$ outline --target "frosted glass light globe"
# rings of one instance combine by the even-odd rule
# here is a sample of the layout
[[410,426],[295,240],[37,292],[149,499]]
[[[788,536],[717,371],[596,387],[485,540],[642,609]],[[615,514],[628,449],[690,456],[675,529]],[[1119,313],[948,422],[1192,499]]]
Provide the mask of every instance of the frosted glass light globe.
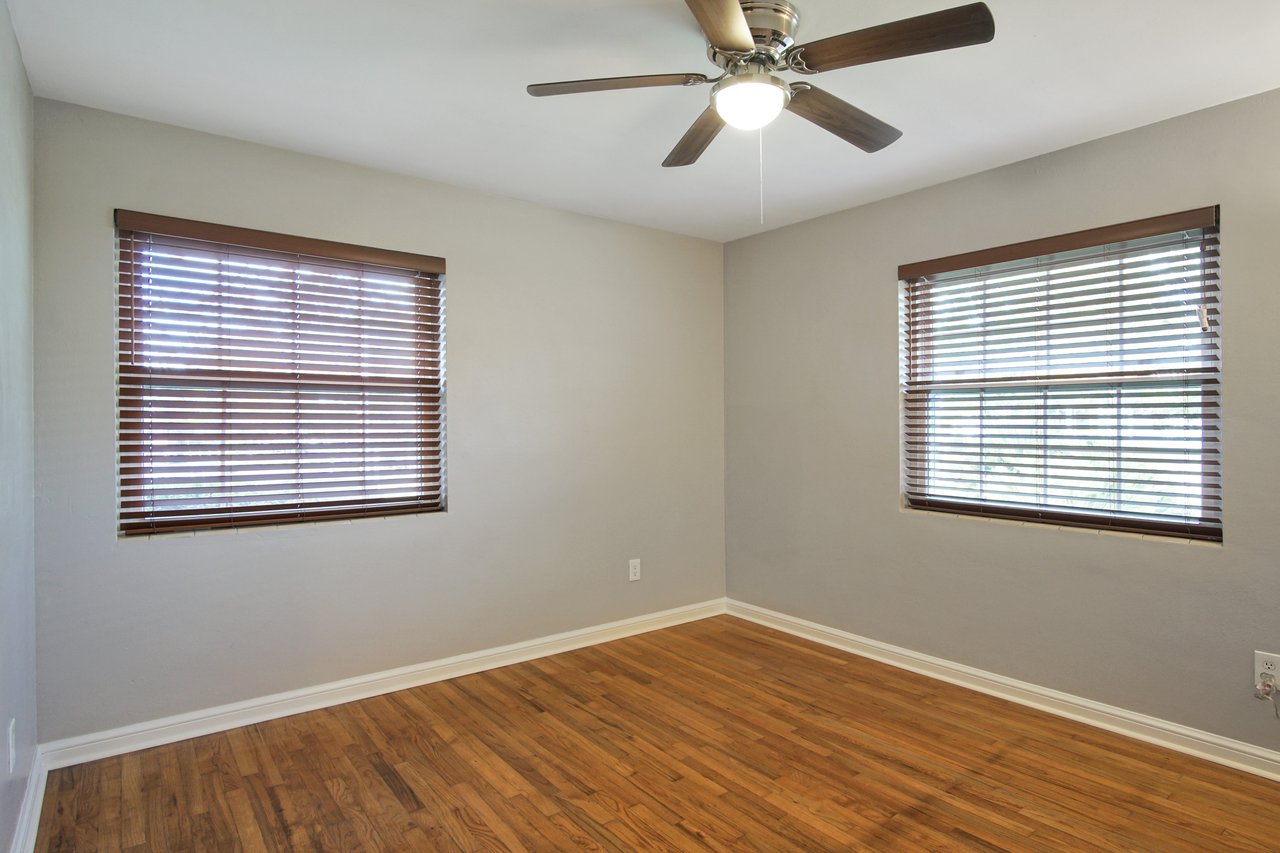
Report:
[[749,130],[760,128],[770,123],[779,115],[790,99],[790,91],[785,82],[769,75],[754,73],[728,78],[718,83],[712,93],[712,103],[719,116],[728,124],[738,129]]

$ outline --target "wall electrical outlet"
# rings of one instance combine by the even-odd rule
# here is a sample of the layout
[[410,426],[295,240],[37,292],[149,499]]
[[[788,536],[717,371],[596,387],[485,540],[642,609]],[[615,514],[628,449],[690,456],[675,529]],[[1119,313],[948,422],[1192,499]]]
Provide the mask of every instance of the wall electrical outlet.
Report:
[[641,561],[638,559],[632,559],[629,563],[629,569],[628,580],[631,582],[639,581],[641,578]]
[[1270,674],[1280,680],[1280,653],[1268,653],[1259,651],[1255,651],[1254,656],[1254,673],[1255,679],[1264,674]]
[[8,725],[7,743],[8,747],[8,771],[11,776],[14,772],[16,761],[16,718],[11,718]]

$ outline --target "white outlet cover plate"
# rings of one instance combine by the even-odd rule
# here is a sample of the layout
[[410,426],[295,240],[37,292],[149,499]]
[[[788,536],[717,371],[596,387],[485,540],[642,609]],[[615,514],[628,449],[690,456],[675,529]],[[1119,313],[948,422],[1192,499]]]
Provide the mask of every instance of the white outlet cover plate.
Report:
[[1259,651],[1255,651],[1254,673],[1256,677],[1264,673],[1268,673],[1274,675],[1280,680],[1280,653],[1270,653]]

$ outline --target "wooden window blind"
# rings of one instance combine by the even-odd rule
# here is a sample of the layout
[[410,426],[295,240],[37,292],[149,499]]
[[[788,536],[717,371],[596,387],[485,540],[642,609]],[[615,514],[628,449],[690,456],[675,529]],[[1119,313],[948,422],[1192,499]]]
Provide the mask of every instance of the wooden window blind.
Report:
[[903,473],[906,504],[922,509],[1221,541],[1222,493],[1220,453],[1218,225],[1217,208],[1204,209],[903,267]]
[[435,511],[445,509],[445,313],[442,259],[117,210],[120,531],[129,534]]

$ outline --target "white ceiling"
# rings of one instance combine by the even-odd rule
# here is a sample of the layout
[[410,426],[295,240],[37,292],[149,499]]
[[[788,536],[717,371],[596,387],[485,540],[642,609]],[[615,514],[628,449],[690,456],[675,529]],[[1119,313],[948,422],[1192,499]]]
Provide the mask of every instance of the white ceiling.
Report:
[[[709,86],[607,92],[535,99],[524,92],[527,83],[634,74],[717,71],[706,59],[703,40],[683,0],[113,0],[7,0],[36,95],[409,174],[573,211],[719,240],[732,239],[973,173],[1280,86],[1280,3],[1268,0],[989,0],[998,33],[990,44],[835,71],[807,79],[905,131],[902,140],[871,156],[786,113],[763,134],[765,223],[759,223],[758,135],[727,128],[694,166],[666,170],[658,164],[707,103]],[[799,42],[961,4],[966,0],[795,0],[801,14]]]

